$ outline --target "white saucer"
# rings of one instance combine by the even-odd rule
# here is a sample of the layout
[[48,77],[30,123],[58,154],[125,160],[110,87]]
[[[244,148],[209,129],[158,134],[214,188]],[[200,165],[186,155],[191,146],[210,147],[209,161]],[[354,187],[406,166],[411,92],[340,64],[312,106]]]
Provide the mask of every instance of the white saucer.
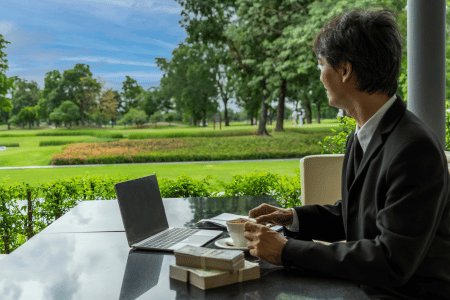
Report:
[[216,241],[215,240],[215,245],[220,248],[227,249],[236,250],[240,250],[247,251],[250,249],[247,247],[241,247],[231,246],[226,243],[227,242],[233,243],[231,242],[233,242],[231,237],[227,237],[229,238],[223,238]]

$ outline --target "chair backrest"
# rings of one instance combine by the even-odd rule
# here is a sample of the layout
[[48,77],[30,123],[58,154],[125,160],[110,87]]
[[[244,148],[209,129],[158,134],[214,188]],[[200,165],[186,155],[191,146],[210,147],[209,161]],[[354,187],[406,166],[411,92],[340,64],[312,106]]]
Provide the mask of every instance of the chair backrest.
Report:
[[[302,194],[302,205],[312,205],[316,204],[320,205],[329,204],[334,204],[337,200],[341,199],[341,185],[342,169],[344,154],[327,154],[325,155],[313,155],[304,157],[300,161],[300,170]],[[449,165],[449,171],[450,169],[450,151],[445,151]]]
[[320,205],[329,204],[334,204],[336,201],[341,199],[341,185],[342,169],[344,154],[330,154],[328,155],[313,155],[304,157],[300,161],[300,171],[302,194],[302,205],[311,205],[316,204]]

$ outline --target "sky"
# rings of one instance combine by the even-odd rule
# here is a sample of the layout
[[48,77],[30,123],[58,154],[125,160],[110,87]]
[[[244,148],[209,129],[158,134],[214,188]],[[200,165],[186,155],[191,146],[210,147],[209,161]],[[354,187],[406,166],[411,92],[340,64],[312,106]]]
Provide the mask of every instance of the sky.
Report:
[[127,75],[134,79],[145,89],[158,85],[163,73],[156,66],[155,57],[163,57],[170,60],[173,49],[187,37],[186,31],[177,23],[180,19],[181,7],[175,0],[6,0],[2,0],[0,11],[0,32],[9,43],[4,50],[7,55],[9,69],[5,75],[36,81],[42,90],[44,86],[45,73],[54,70],[63,71],[74,67],[76,63],[88,64],[94,78],[100,77],[105,84],[105,87],[120,90]]

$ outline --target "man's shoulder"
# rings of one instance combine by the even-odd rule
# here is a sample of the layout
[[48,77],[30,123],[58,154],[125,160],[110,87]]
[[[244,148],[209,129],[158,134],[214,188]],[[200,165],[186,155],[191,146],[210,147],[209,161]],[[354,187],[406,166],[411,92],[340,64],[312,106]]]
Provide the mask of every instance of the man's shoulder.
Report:
[[400,153],[407,155],[408,153],[413,156],[417,156],[424,155],[428,157],[433,155],[436,162],[446,160],[445,157],[442,146],[433,130],[410,111],[406,111],[395,127],[388,136],[385,142],[385,153],[392,157]]
[[434,131],[427,125],[415,115],[411,112],[407,110],[396,126],[391,133],[394,138],[392,141],[403,144],[416,141],[428,142],[440,147],[438,139]]

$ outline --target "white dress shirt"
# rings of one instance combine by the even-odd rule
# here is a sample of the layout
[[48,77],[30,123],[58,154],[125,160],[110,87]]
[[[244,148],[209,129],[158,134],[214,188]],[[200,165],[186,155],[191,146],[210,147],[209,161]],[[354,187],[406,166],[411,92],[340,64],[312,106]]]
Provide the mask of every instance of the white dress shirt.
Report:
[[[355,130],[355,135],[357,135],[359,141],[363,151],[365,153],[368,146],[374,133],[380,122],[382,118],[395,101],[397,98],[395,94],[365,123],[360,129],[358,123]],[[291,208],[294,214],[293,219],[293,224],[289,227],[290,226],[285,227],[292,232],[299,232],[299,223],[297,214],[294,208]]]

